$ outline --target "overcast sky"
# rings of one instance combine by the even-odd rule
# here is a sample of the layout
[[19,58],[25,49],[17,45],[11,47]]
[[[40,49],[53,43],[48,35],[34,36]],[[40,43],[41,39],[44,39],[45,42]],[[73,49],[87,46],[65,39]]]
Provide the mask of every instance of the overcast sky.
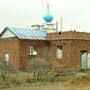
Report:
[[56,21],[60,22],[61,15],[63,18],[63,31],[68,30],[87,31],[90,32],[90,0],[0,0],[0,30],[3,30],[6,26],[13,27],[23,27],[27,28],[31,25],[34,24],[41,23],[45,22],[43,21],[43,17],[46,13],[47,9],[46,7],[48,2],[50,5],[50,12],[54,17],[54,18],[53,22],[57,22]]

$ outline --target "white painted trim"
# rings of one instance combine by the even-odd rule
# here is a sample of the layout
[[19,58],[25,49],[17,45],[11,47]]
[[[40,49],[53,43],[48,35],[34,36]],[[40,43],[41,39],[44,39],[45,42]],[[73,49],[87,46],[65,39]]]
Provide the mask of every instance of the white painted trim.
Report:
[[8,30],[0,37],[3,38],[15,37],[15,35],[11,32]]

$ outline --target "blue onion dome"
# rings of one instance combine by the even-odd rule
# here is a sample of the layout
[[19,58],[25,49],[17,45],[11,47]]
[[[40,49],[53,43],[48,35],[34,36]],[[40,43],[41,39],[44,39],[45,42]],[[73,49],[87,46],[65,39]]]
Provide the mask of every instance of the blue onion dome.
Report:
[[43,17],[44,21],[49,23],[50,22],[53,20],[53,16],[50,14],[48,14]]

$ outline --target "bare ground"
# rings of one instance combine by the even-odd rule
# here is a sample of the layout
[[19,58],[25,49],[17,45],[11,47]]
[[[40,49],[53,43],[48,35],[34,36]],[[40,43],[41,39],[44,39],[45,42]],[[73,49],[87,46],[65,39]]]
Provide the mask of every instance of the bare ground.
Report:
[[34,84],[26,86],[22,87],[24,86],[20,87],[15,87],[3,89],[0,89],[1,90],[90,90],[90,86],[89,86],[85,85],[87,86],[84,85],[80,86],[82,85],[74,86],[76,85],[67,86],[66,84],[58,83],[51,83],[45,84],[41,84],[37,83],[39,84]]

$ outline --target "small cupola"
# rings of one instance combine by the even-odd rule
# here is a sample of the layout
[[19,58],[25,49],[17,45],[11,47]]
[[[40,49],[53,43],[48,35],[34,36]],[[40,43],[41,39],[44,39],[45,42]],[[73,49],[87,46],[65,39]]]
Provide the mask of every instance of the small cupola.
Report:
[[49,23],[53,20],[53,16],[50,14],[49,9],[49,4],[47,4],[47,14],[43,16],[44,21],[47,23]]

